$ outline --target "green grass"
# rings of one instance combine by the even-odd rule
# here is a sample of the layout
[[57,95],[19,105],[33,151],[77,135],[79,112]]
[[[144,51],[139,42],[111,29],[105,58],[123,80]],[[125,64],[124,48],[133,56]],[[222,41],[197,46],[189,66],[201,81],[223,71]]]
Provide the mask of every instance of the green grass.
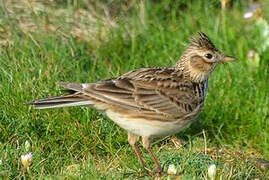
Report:
[[[35,110],[31,107],[22,104],[31,100],[60,94],[59,87],[55,86],[56,81],[91,82],[114,77],[136,68],[155,66],[170,66],[176,63],[188,42],[188,38],[200,30],[208,34],[217,47],[225,53],[238,57],[238,61],[217,67],[210,80],[210,87],[205,106],[196,123],[177,135],[156,140],[153,144],[153,149],[165,171],[170,163],[175,164],[179,171],[178,176],[184,179],[207,179],[207,167],[214,162],[217,166],[218,178],[231,179],[245,179],[264,178],[269,175],[268,170],[261,170],[256,159],[269,159],[269,135],[268,112],[269,102],[268,87],[269,51],[261,48],[264,40],[261,36],[261,29],[257,30],[257,19],[246,21],[242,15],[248,8],[247,1],[235,1],[232,7],[221,11],[220,2],[216,0],[208,1],[173,1],[167,0],[158,2],[148,1],[138,3],[134,1],[91,3],[85,1],[49,2],[44,1],[39,4],[0,2],[0,142],[0,178],[11,179],[15,178],[90,179],[105,179],[142,178],[151,179],[151,175],[142,170],[133,150],[127,142],[127,134],[110,120],[95,110],[84,107],[77,107],[47,110]],[[28,152],[23,145],[27,139],[31,144],[33,155],[33,161],[29,171],[24,170],[19,156]],[[260,59],[258,65],[246,57],[251,48],[256,51]],[[263,19],[268,21],[269,5],[259,0],[262,4]],[[141,148],[148,167],[154,169],[154,164],[147,153]],[[178,138],[184,139],[184,145],[177,146]],[[161,178],[177,178],[163,174]],[[205,129],[205,139],[202,132]],[[103,9],[109,13],[104,13]]]

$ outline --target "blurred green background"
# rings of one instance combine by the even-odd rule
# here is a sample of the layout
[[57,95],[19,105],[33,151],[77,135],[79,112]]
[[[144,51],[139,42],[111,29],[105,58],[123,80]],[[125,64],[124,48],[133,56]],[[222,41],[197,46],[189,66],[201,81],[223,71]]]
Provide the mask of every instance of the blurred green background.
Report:
[[[37,111],[23,103],[34,99],[59,95],[59,87],[55,86],[56,81],[91,82],[114,77],[137,68],[156,66],[172,66],[177,62],[189,41],[189,37],[200,31],[205,32],[222,52],[237,57],[238,61],[217,67],[210,80],[210,86],[204,109],[194,124],[183,132],[173,136],[157,139],[153,145],[153,151],[159,159],[165,171],[170,163],[179,168],[176,176],[163,175],[159,178],[208,179],[207,168],[212,163],[217,164],[217,179],[251,179],[268,177],[269,140],[269,118],[268,114],[269,100],[268,76],[269,52],[269,3],[265,0],[250,1],[244,0],[210,0],[206,1],[184,0],[155,0],[128,1],[104,0],[100,1],[82,0],[66,0],[34,1],[20,0],[15,1],[1,0],[0,5],[0,149],[0,177],[6,179],[23,178],[80,179],[108,179],[141,178],[150,179],[156,176],[143,171],[132,149],[128,144],[126,132],[115,125],[111,120],[94,110],[84,107],[77,107]],[[33,152],[33,160],[29,169],[24,168],[21,161],[21,155]],[[149,169],[154,169],[154,164],[147,154],[143,153]],[[30,142],[30,148],[25,147],[25,141]]]

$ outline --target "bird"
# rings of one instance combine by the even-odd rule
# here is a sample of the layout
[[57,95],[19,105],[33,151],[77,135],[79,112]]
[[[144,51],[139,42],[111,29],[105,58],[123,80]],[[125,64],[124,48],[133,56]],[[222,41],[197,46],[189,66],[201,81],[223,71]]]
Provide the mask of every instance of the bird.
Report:
[[37,109],[43,109],[73,106],[88,106],[96,109],[103,113],[118,125],[127,131],[129,144],[132,146],[143,168],[147,168],[138,148],[137,143],[141,138],[142,144],[153,160],[156,166],[156,173],[162,173],[162,167],[153,153],[151,149],[151,141],[156,137],[166,136],[178,133],[190,125],[194,121],[203,108],[208,89],[209,78],[217,65],[236,60],[235,57],[226,55],[217,49],[213,43],[205,33],[198,31],[197,35],[190,38],[190,43],[185,49],[179,60],[174,66],[166,67],[149,67],[137,69],[126,73],[118,77],[110,79],[98,81],[93,83],[85,83],[55,82],[66,89],[62,90],[68,94],[59,96],[36,100],[24,104],[27,105],[33,105]]

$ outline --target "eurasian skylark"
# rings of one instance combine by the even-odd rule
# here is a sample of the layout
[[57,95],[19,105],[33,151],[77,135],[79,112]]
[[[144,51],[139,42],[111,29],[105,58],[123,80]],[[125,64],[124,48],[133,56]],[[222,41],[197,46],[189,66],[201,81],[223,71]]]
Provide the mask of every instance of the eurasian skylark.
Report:
[[157,171],[161,173],[162,169],[157,159],[153,154],[150,148],[150,139],[154,137],[163,136],[177,133],[193,122],[202,110],[208,89],[208,81],[211,74],[218,64],[235,60],[235,57],[223,55],[203,32],[199,32],[199,37],[191,37],[191,43],[186,49],[180,59],[175,66],[169,67],[161,67],[143,68],[131,71],[117,78],[101,81],[94,83],[81,83],[58,82],[57,84],[66,88],[67,95],[32,101],[24,104],[30,105],[34,105],[36,109],[41,109],[63,107],[85,105],[95,108],[100,111],[104,112],[108,117],[121,127],[128,131],[128,140],[130,144],[134,149],[143,167],[145,168],[145,164],[143,160],[136,144],[141,135],[143,146],[149,153],[157,167]]

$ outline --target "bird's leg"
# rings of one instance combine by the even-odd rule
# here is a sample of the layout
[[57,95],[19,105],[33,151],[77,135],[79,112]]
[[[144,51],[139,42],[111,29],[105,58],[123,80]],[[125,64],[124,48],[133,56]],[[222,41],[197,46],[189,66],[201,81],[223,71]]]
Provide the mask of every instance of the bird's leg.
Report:
[[156,173],[161,173],[162,172],[162,168],[157,159],[152,152],[150,148],[151,147],[145,149],[149,152],[149,153],[151,157],[152,157],[157,168],[156,171]]
[[139,136],[136,135],[132,133],[128,132],[128,141],[130,145],[134,148],[135,152],[139,159],[143,168],[146,169],[146,167],[142,157],[136,144],[136,143],[139,139]]
[[146,169],[146,167],[141,155],[136,144],[135,143],[133,147],[135,151],[135,152],[139,159],[143,168]]
[[157,159],[152,152],[150,148],[150,141],[149,137],[145,136],[143,136],[142,139],[143,146],[148,152],[152,158],[155,164],[157,169],[156,168],[156,173],[160,173],[162,172],[162,168]]

